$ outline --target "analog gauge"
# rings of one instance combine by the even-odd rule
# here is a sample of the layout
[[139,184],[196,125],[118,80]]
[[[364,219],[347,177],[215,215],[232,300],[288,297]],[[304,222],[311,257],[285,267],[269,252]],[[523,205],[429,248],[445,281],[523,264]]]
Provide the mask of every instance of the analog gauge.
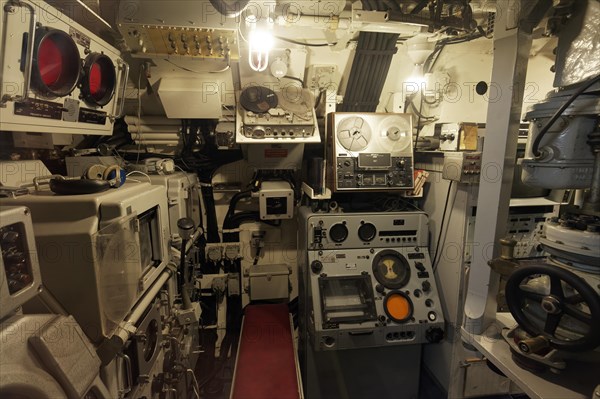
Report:
[[348,231],[347,226],[341,223],[338,223],[334,225],[329,229],[329,236],[332,241],[337,242],[343,242],[348,236]]
[[371,137],[371,130],[368,124],[360,117],[350,117],[341,121],[338,126],[337,138],[340,143],[346,150],[354,152],[364,150],[369,144]]
[[393,250],[384,250],[377,254],[374,259],[372,267],[374,276],[378,282],[388,289],[398,289],[404,287],[410,279],[410,266],[404,256]]

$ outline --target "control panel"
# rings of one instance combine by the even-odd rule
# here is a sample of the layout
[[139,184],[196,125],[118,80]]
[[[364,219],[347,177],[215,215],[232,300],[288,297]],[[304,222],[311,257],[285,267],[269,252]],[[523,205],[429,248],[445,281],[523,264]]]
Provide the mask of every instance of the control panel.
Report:
[[[378,188],[382,188],[407,187],[413,184],[412,158],[408,157],[392,157],[388,154],[361,154],[358,158],[350,157],[337,157],[337,185],[339,189]],[[378,167],[368,166],[376,163]]]
[[424,213],[416,212],[408,212],[404,213],[374,214],[353,214],[347,213],[337,214],[335,218],[323,216],[320,220],[316,216],[309,228],[308,248],[314,250],[344,248],[369,248],[376,247],[383,248],[394,246],[407,245],[421,247],[427,247],[428,240],[427,217]]
[[444,152],[444,162],[442,172],[442,176],[444,179],[456,181],[462,183],[478,183],[481,175],[482,157],[482,152]]
[[3,26],[0,30],[0,43],[2,50],[0,61],[0,73],[3,83],[0,89],[0,130],[39,133],[73,134],[104,135],[112,134],[115,119],[122,115],[129,68],[120,56],[119,51],[93,33],[69,18],[66,14],[39,0],[9,1],[3,9]]
[[310,109],[308,119],[303,119],[281,108],[276,108],[264,113],[256,113],[249,111],[243,112],[242,121],[243,119],[243,133],[246,137],[258,139],[262,139],[268,137],[273,138],[282,137],[295,138],[312,137],[315,131],[314,122],[315,118],[314,111]]
[[308,333],[316,350],[330,350],[439,342],[444,336],[444,320],[431,263],[427,249],[428,240],[427,217],[421,212],[313,214],[303,207],[300,211],[307,234],[305,255],[307,259],[301,271],[301,286],[306,285],[309,311]]
[[408,190],[414,187],[413,153],[412,138],[412,123],[409,115],[403,114],[350,113],[333,113],[328,116],[328,148],[329,182],[332,191],[349,191]]
[[20,206],[21,207],[0,207],[0,248],[1,252],[0,281],[0,319],[36,295],[41,284],[41,276],[36,253],[31,216],[28,208]]

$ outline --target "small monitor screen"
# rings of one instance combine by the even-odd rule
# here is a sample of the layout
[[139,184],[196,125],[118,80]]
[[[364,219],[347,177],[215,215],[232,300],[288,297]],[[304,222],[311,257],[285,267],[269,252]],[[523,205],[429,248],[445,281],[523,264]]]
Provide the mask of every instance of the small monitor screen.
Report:
[[139,227],[140,250],[142,270],[144,271],[153,266],[157,266],[161,261],[159,228],[157,206],[143,213],[138,217]]

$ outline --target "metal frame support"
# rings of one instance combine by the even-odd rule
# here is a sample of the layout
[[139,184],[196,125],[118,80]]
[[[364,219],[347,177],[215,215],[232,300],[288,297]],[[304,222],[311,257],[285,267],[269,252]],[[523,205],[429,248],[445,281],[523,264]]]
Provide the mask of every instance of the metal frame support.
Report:
[[505,235],[516,155],[518,134],[529,54],[531,47],[531,30],[539,21],[531,21],[532,16],[543,15],[537,6],[547,9],[550,5],[548,1],[532,2],[510,0],[497,3],[497,16],[494,35],[494,53],[490,88],[498,90],[495,96],[497,101],[489,101],[486,122],[486,131],[482,161],[482,172],[479,190],[475,230],[475,238],[471,267],[469,273],[467,297],[465,303],[465,317],[463,328],[467,334],[481,334],[495,318],[496,308],[496,298],[499,278],[488,265],[488,261],[501,255],[499,240]]

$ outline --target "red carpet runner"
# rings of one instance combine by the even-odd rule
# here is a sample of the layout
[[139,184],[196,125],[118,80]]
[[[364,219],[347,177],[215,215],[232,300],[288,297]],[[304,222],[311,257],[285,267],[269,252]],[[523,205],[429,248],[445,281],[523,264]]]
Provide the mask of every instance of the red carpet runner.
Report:
[[236,366],[235,377],[231,399],[300,399],[292,334],[287,304],[282,304],[268,305],[251,305],[246,307]]

